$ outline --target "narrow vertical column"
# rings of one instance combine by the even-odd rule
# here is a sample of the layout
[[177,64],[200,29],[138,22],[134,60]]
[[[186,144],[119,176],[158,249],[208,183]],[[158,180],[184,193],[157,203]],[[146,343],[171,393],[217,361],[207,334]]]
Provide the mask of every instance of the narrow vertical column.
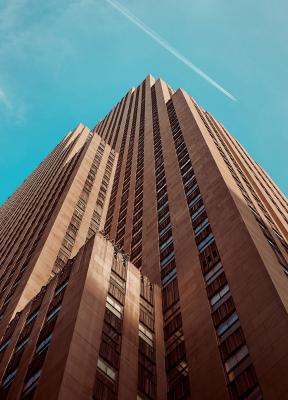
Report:
[[109,138],[108,143],[114,150],[117,140],[118,134],[120,129],[123,116],[127,100],[128,96],[128,92],[125,97],[121,100],[121,108],[119,108],[118,114],[117,118],[114,123],[113,130]]
[[[274,372],[280,370],[287,361],[287,327],[287,312],[283,306],[287,306],[287,280],[280,279],[280,270],[275,262],[276,258],[273,259],[271,250],[264,240],[264,235],[257,226],[253,213],[249,208],[244,198],[231,180],[232,176],[227,166],[210,137],[209,132],[201,121],[189,96],[184,92],[179,90],[172,98],[191,158],[203,200],[219,252],[230,290],[244,334],[248,350],[255,369],[259,384],[265,398],[285,397],[287,393],[287,381],[283,382],[281,374]],[[250,376],[243,366],[243,359],[234,366],[235,375],[230,377],[233,385],[243,391],[248,389]],[[270,345],[281,340],[281,347]],[[245,372],[249,379],[242,380]],[[266,269],[270,269],[270,277]],[[279,298],[282,291],[283,297]],[[275,279],[273,283],[271,277]]]
[[163,328],[163,321],[162,300],[161,287],[154,285],[154,299],[155,303],[154,307],[155,311],[155,338],[156,360],[156,364],[157,386],[157,400],[163,400],[167,399],[167,382],[165,370],[165,350]]
[[[98,233],[80,252],[76,259],[77,263],[74,267],[74,272],[65,295],[61,312],[55,328],[53,340],[49,349],[42,374],[44,379],[40,379],[35,398],[40,399],[46,397],[50,399],[69,399],[74,400],[92,398],[98,355],[99,351],[106,300],[113,255],[113,246]],[[45,374],[51,375],[50,381],[45,380]]]
[[125,236],[124,237],[124,243],[123,247],[125,252],[128,252],[130,249],[130,245],[132,236],[133,218],[133,210],[135,194],[136,175],[137,169],[137,155],[139,136],[139,130],[141,107],[142,89],[140,86],[139,91],[137,110],[137,114],[135,117],[134,140],[131,144],[133,151],[132,159],[130,169],[130,177],[129,194],[127,207]]
[[[20,397],[23,387],[23,382],[27,372],[28,368],[33,356],[38,338],[42,327],[45,321],[46,314],[53,295],[54,289],[56,284],[56,280],[52,281],[54,282],[50,282],[48,287],[43,297],[42,302],[40,302],[39,310],[36,317],[34,321],[29,322],[30,316],[37,312],[37,308],[33,313],[33,302],[27,308],[27,312],[23,312],[20,317],[25,324],[21,324],[22,331],[21,334],[22,340],[28,336],[28,332],[30,331],[29,326],[32,325],[31,331],[28,344],[26,345],[17,370],[17,374],[9,393],[8,399],[12,400]],[[38,303],[37,298],[34,300],[36,304]],[[16,354],[16,350],[17,346],[15,345],[15,350],[14,354]],[[17,341],[21,343],[20,337]],[[40,292],[38,296],[41,296],[41,292]]]
[[[52,215],[46,224],[44,218],[47,216],[43,213],[41,220],[36,219],[31,217],[32,225],[27,224],[31,231],[26,233],[27,238],[32,231],[36,233],[29,240],[34,242],[34,250],[30,249],[29,254],[22,252],[22,258],[14,256],[18,266],[18,277],[22,271],[21,280],[16,289],[8,304],[8,310],[0,325],[5,325],[5,320],[15,315],[17,311],[21,310],[48,280],[59,248],[64,235],[65,229],[68,225],[69,221],[69,212],[72,213],[74,200],[76,203],[77,195],[81,189],[81,181],[87,172],[85,167],[90,160],[84,159],[87,149],[87,144],[83,145],[83,150],[79,159],[75,158],[74,161],[77,161],[76,165],[71,162],[69,163],[72,168],[66,177],[68,181],[64,180],[65,188],[60,186],[62,181],[54,183],[58,191],[53,193],[52,187],[42,193],[41,200],[34,211],[40,213],[44,211],[48,213],[48,196],[44,197],[44,192],[50,196],[50,203],[59,197],[57,202],[50,211]],[[57,171],[58,179],[66,168],[59,166],[59,171]],[[36,234],[37,223],[41,227],[41,231]],[[84,128],[84,138],[88,130]],[[26,246],[28,250],[29,241]],[[24,264],[25,260],[27,265]]]
[[115,177],[116,169],[118,161],[118,153],[115,152],[114,154],[114,158],[113,165],[109,180],[109,184],[107,190],[105,202],[103,207],[101,219],[99,227],[99,231],[102,231],[104,228],[107,217],[107,214],[110,200],[111,196],[114,179]]
[[123,114],[121,121],[118,122],[120,123],[119,130],[117,127],[117,138],[116,136],[113,140],[114,147],[117,152],[119,152],[121,147],[121,144],[123,137],[125,126],[126,121],[129,116],[129,105],[132,99],[133,95],[134,89],[131,89],[127,94],[127,100],[125,104],[125,106],[121,113],[122,114]]
[[195,240],[181,176],[167,112],[166,104],[168,88],[162,81],[156,81],[157,100],[165,165],[169,202],[173,231],[179,294],[186,352],[190,380],[191,392],[203,399],[225,399],[227,395],[222,367],[216,340],[204,283]]
[[[121,203],[121,199],[122,191],[124,180],[126,163],[128,150],[129,136],[132,124],[132,118],[134,111],[136,100],[135,91],[130,98],[128,109],[123,132],[121,136],[121,146],[119,152],[118,162],[115,175],[116,183],[114,181],[111,197],[110,203],[112,208],[111,202],[113,199],[113,205],[112,224],[109,232],[109,236],[114,239],[115,239],[117,232],[119,213]],[[113,189],[115,189],[115,195]]]
[[144,171],[143,194],[143,227],[142,250],[142,272],[148,276],[151,281],[160,284],[159,258],[158,233],[157,218],[157,210],[155,180],[155,169],[153,139],[152,105],[151,102],[151,87],[155,81],[153,77],[149,76],[146,81],[145,116],[144,152]]
[[[23,310],[22,314],[16,316],[14,321],[8,326],[4,334],[1,338],[1,347],[2,349],[0,355],[0,379],[2,382],[7,365],[9,361],[13,355],[13,352],[15,347],[21,331],[25,322],[26,314],[28,313],[28,309]],[[6,348],[2,348],[4,343],[7,343]],[[18,320],[16,323],[16,319]]]
[[112,109],[108,115],[108,117],[106,121],[105,126],[103,126],[103,129],[101,133],[101,137],[105,140],[106,135],[107,136],[109,128],[112,122],[114,115],[116,106]]
[[118,400],[137,399],[138,368],[138,347],[139,313],[140,307],[139,303],[140,295],[140,273],[132,264],[128,263],[127,276],[127,287],[125,300],[121,350],[120,367],[119,377],[118,396]]

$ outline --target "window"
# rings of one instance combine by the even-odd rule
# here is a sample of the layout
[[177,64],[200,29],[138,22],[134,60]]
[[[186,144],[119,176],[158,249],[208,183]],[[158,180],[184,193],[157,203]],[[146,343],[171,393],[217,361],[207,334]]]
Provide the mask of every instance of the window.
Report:
[[17,368],[13,370],[7,374],[4,378],[2,383],[2,387],[5,388],[10,385],[15,377],[17,372]]
[[70,223],[70,225],[68,227],[66,234],[70,236],[74,241],[75,239],[77,234],[77,230],[78,231],[76,227]]
[[25,384],[23,390],[23,394],[26,394],[32,390],[36,385],[40,377],[41,373],[41,369],[40,369],[34,373],[28,380]]
[[10,300],[14,293],[10,293],[5,300],[3,304],[3,306],[7,305],[10,301]]
[[135,245],[138,245],[140,240],[141,240],[142,236],[142,230],[140,231],[136,234],[132,236],[131,248],[134,249]]
[[0,345],[0,352],[1,352],[6,349],[6,347],[9,345],[10,341],[10,337],[9,339],[4,342],[4,343]]
[[214,241],[214,237],[212,233],[208,233],[210,234],[200,242],[197,247],[198,247],[198,249],[200,253],[206,249],[204,248],[206,248]]
[[212,306],[218,302],[225,294],[229,292],[229,287],[227,283],[224,287],[223,287],[215,294],[213,296],[210,300],[210,302],[211,306]]
[[194,174],[191,178],[186,181],[184,185],[185,191],[188,195],[188,193],[190,190],[190,188],[193,192],[194,190],[198,185],[197,184],[195,175]]
[[192,199],[188,205],[189,208],[193,207],[193,204],[194,206],[201,197],[201,194],[199,193],[196,197]]
[[58,254],[57,259],[59,259],[63,262],[66,263],[68,261],[69,257],[63,250],[64,249],[60,249]]
[[163,188],[163,191],[158,193],[157,196],[157,207],[159,208],[168,201],[168,197],[166,189],[164,190]]
[[138,223],[134,225],[132,233],[133,237],[141,228],[142,230],[142,221],[138,222]]
[[159,248],[160,252],[161,252],[170,245],[173,241],[173,237],[171,235],[164,243],[163,242]]
[[132,250],[131,257],[132,262],[134,263],[134,260],[138,258],[137,257],[141,255],[142,249],[142,242],[138,243],[136,243]]
[[153,347],[153,333],[148,330],[145,326],[140,323],[139,324],[139,336],[147,343],[152,347]]
[[68,251],[72,251],[74,243],[74,239],[73,241],[68,235],[68,237],[66,236],[63,240],[62,244]]
[[115,315],[119,318],[121,318],[123,311],[123,306],[120,304],[110,296],[108,294],[106,302],[106,307]]
[[159,226],[163,224],[165,220],[165,223],[167,219],[171,220],[170,219],[169,209],[167,209],[167,212],[162,216],[161,217],[158,221],[158,224]]
[[175,256],[174,250],[173,252],[172,252],[166,256],[162,261],[161,259],[160,265],[161,269],[165,267]]
[[33,312],[32,313],[28,315],[26,322],[26,325],[33,321],[37,316],[38,314],[39,308]]
[[158,203],[158,206],[160,206],[158,209],[158,215],[160,215],[163,210],[168,206],[168,197],[166,198],[165,196],[165,203],[162,204]]
[[164,286],[168,284],[173,280],[176,275],[176,268],[172,269],[162,280],[162,286]]
[[234,323],[238,320],[238,316],[236,312],[229,316],[231,317],[228,317],[226,321],[225,320],[222,324],[221,323],[217,329],[217,335],[221,337]]
[[195,236],[196,236],[204,230],[209,224],[208,218],[205,218],[194,230]]
[[165,226],[159,233],[159,237],[160,239],[163,235],[164,236],[165,233],[172,228],[172,226],[170,222],[169,223],[170,219],[169,217],[167,220],[168,221],[168,225]]
[[48,321],[52,319],[56,316],[57,316],[61,308],[61,305],[59,305],[55,307],[48,313],[46,321]]
[[192,169],[191,163],[189,158],[187,158],[187,159],[181,162],[180,160],[179,164],[180,164],[181,175],[184,175],[191,167]]
[[[227,336],[226,338],[222,337],[221,339],[220,352],[223,360],[227,360],[233,353],[243,345],[245,344],[245,339],[244,334],[241,328],[235,323],[231,328],[230,330],[226,331],[225,336]],[[239,322],[238,323],[240,325]]]
[[225,365],[226,372],[228,373],[242,360],[248,355],[248,349],[246,345],[243,345],[236,353],[226,360]]
[[203,204],[201,207],[194,212],[191,216],[192,221],[194,221],[205,209]]
[[182,175],[182,180],[185,186],[188,185],[188,181],[189,181],[195,178],[195,177],[193,169],[189,169],[189,170],[185,172],[186,173]]
[[111,278],[115,281],[116,281],[119,286],[124,289],[125,289],[125,281],[123,280],[116,274],[112,271],[111,274]]
[[67,280],[63,282],[60,286],[56,287],[54,296],[55,296],[61,292],[68,284],[68,278]]
[[52,337],[52,333],[50,334],[41,341],[37,346],[35,354],[39,354],[45,350],[49,345],[51,341]]
[[222,274],[223,268],[221,262],[219,262],[207,273],[206,273],[204,277],[206,284],[207,285],[211,284],[216,277],[220,275],[221,272]]
[[166,368],[169,370],[176,366],[176,369],[181,373],[183,369],[187,368],[186,359],[185,348],[184,341],[179,341],[173,349],[169,351],[169,352],[166,357]]
[[28,342],[29,340],[29,335],[25,337],[18,343],[17,344],[17,345],[15,349],[15,353],[23,349]]
[[[192,187],[188,188],[186,192],[186,197],[187,197],[192,193],[198,188],[198,184],[196,182]],[[190,183],[190,180],[189,182],[184,186],[188,186],[188,183]],[[190,184],[189,186],[191,186]]]
[[203,274],[205,274],[211,270],[220,260],[220,257],[215,242],[212,242],[211,245],[206,248],[203,252],[199,254]]
[[181,328],[182,326],[182,320],[181,313],[175,314],[165,326],[164,329],[164,334],[165,340],[166,340],[172,337],[173,334],[173,339],[176,338],[181,338],[182,336]]
[[179,295],[178,288],[177,279],[173,279],[168,285],[163,288],[162,294],[162,298],[163,308],[164,312],[168,310],[169,306],[170,307],[179,300]]
[[107,377],[114,381],[116,380],[116,371],[110,366],[101,358],[99,357],[97,362],[97,366],[99,370],[103,372]]

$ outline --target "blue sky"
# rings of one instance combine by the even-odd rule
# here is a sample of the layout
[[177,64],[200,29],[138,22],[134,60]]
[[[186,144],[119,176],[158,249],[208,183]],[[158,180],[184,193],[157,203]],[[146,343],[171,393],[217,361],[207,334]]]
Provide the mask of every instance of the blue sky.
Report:
[[131,87],[140,83],[148,73],[164,79],[175,88],[182,87],[228,128],[267,171],[286,194],[288,193],[288,176],[287,159],[288,139],[286,121],[288,113],[288,76],[287,72],[288,56],[288,4],[287,0],[244,0],[240,1],[214,0],[147,0],[143,1],[121,0],[122,4],[168,42],[173,47],[239,100],[234,102],[194,72],[122,15],[105,0],[50,0],[46,2],[35,0],[1,0],[0,8],[0,204],[4,201],[53,148],[67,132],[81,121],[92,128]]

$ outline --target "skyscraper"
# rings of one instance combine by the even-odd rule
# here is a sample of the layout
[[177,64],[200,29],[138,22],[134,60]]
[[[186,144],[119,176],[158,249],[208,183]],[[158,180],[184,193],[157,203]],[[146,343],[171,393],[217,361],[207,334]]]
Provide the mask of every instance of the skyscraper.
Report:
[[[56,382],[52,370],[59,366],[62,376],[54,393],[50,390],[49,398],[79,398],[112,399],[116,398],[161,399],[264,399],[288,398],[287,366],[288,360],[287,316],[288,298],[288,207],[287,200],[271,179],[227,130],[181,89],[175,91],[164,82],[149,75],[137,89],[132,89],[92,131],[81,125],[68,135],[8,200],[1,206],[1,278],[1,342],[0,346],[3,393],[10,398],[42,398],[49,383]],[[125,257],[130,259],[129,268],[133,277],[130,284],[122,274],[113,277],[113,257],[97,266],[97,252],[81,264],[87,287],[74,278],[73,285],[80,297],[88,291],[102,306],[95,306],[95,316],[99,324],[97,335],[89,325],[89,313],[93,313],[93,301],[85,311],[77,305],[73,310],[76,319],[68,332],[58,327],[57,340],[70,344],[58,365],[54,332],[45,349],[44,366],[29,372],[40,342],[35,339],[26,366],[26,374],[17,372],[26,357],[15,356],[20,333],[18,318],[25,320],[36,295],[43,285],[56,286],[63,272],[92,249],[114,252],[114,260]],[[75,338],[80,333],[89,343],[92,370],[88,372],[89,356],[80,356],[81,346]],[[119,334],[111,330],[107,308],[118,320]],[[44,340],[41,333],[49,315],[46,309],[46,316],[34,331]],[[68,308],[62,307],[58,318],[65,323]],[[16,315],[10,328],[6,325]],[[115,335],[122,338],[115,344]],[[75,386],[78,373],[78,393]]]

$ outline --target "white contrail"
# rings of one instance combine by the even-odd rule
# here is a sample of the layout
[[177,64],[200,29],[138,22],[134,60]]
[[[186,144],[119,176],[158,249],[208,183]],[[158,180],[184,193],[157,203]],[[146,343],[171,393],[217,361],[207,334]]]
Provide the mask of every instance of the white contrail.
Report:
[[137,26],[148,35],[156,42],[173,55],[179,60],[183,62],[183,63],[217,89],[224,94],[233,101],[237,101],[237,99],[220,85],[203,71],[194,64],[188,59],[180,53],[165,40],[132,13],[117,2],[113,0],[104,0],[117,10],[134,24]]

